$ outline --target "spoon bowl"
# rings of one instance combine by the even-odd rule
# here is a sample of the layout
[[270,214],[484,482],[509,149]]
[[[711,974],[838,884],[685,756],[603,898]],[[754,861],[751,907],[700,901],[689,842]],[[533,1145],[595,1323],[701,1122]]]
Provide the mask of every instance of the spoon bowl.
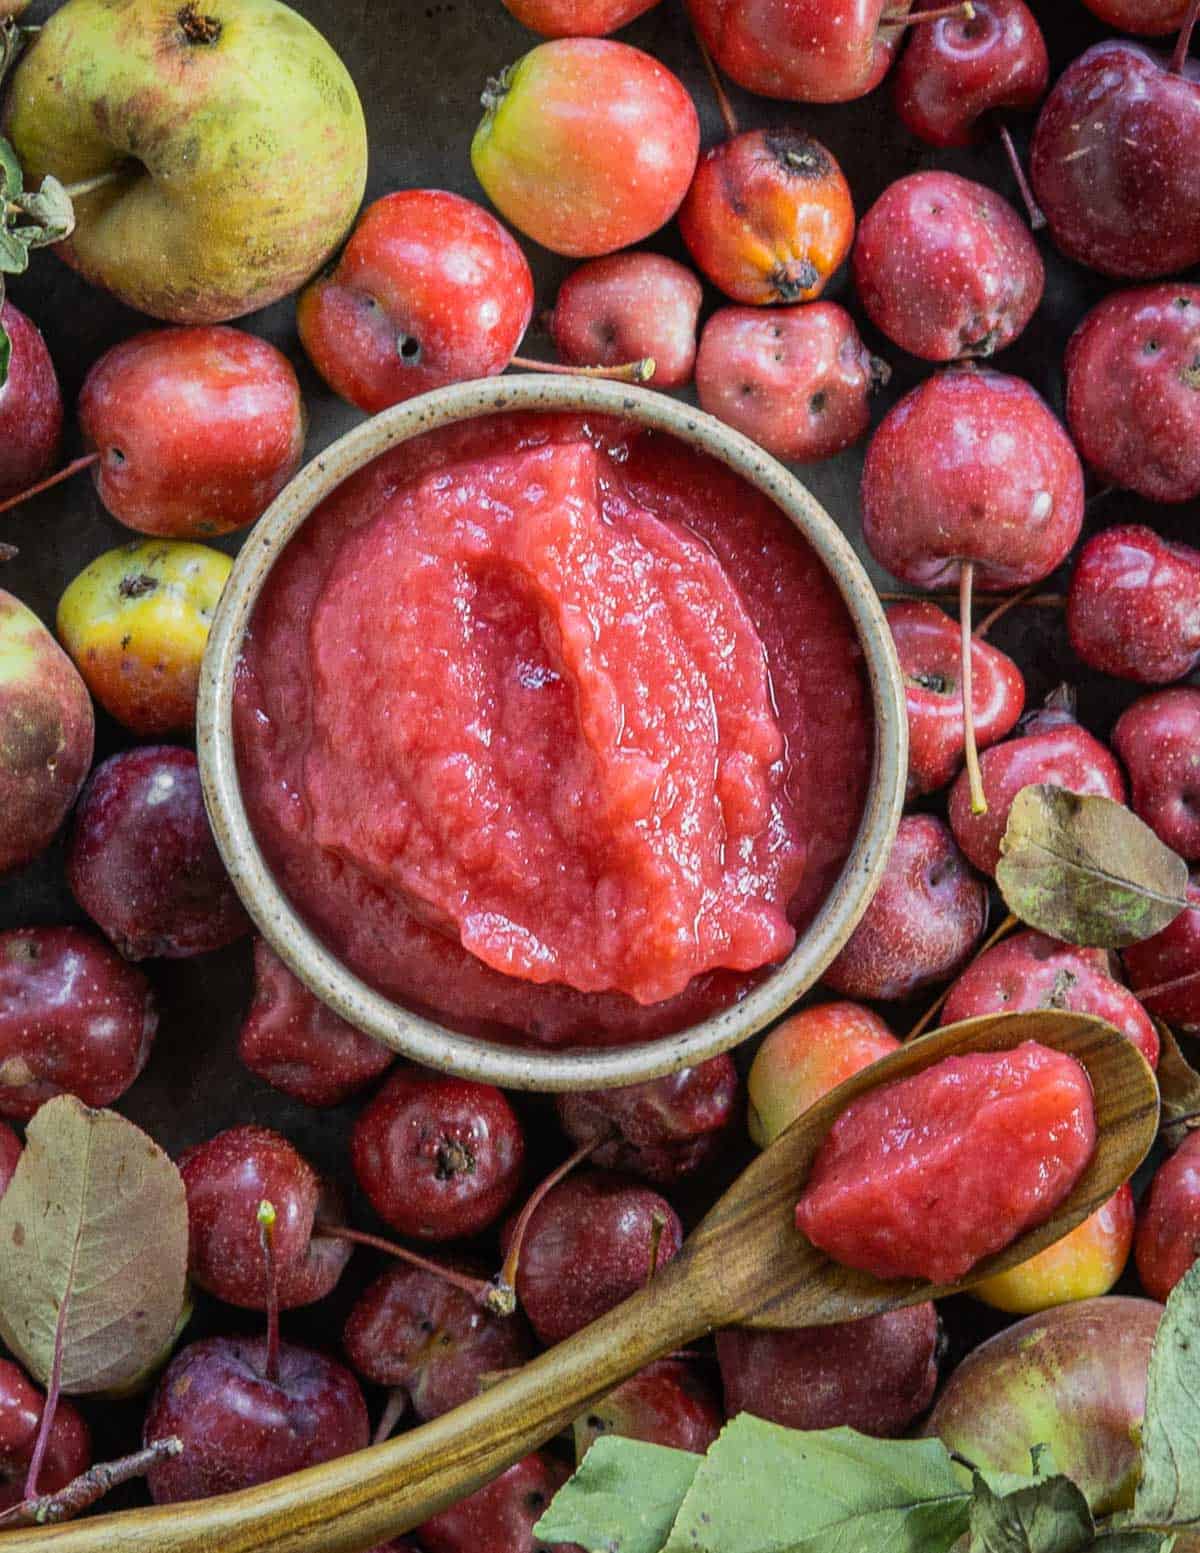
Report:
[[[1034,1256],[1078,1225],[1130,1177],[1153,1145],[1160,1117],[1156,1078],[1134,1045],[1113,1027],[1093,1017],[1047,1010],[979,1018],[927,1034],[853,1076],[804,1114],[744,1172],[651,1285],[478,1398],[394,1440],[253,1489],[205,1501],[141,1510],[47,1530],[9,1532],[3,1538],[4,1553],[230,1553],[360,1553],[414,1527],[544,1443],[593,1402],[643,1366],[718,1327],[741,1324],[762,1327],[821,1325],[855,1319],[958,1292]],[[829,1127],[849,1102],[880,1086],[908,1077],[951,1055],[1012,1049],[1030,1039],[1074,1056],[1090,1074],[1099,1136],[1091,1163],[1052,1218],[976,1265],[960,1284],[939,1287],[915,1280],[884,1282],[832,1262],[793,1227],[794,1204]]]

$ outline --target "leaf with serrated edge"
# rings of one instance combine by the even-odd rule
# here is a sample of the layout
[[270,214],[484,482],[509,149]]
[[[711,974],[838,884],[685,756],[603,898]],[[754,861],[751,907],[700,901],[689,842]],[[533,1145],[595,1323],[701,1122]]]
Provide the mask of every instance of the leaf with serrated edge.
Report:
[[1008,907],[1023,922],[1051,936],[1075,945],[1113,949],[1142,941],[1162,930],[1187,907],[1188,864],[1160,841],[1153,831],[1128,808],[1102,796],[1080,796],[1046,783],[1024,787],[1013,801],[995,879]]
[[1185,1130],[1200,1127],[1200,1074],[1195,1071],[1185,1057],[1173,1032],[1160,1021],[1155,1021],[1160,1037],[1160,1054],[1156,1072],[1161,1098],[1163,1130],[1168,1131],[1184,1117],[1190,1120],[1176,1128],[1167,1141],[1177,1143],[1182,1141]]
[[912,1441],[875,1440],[845,1428],[814,1432],[790,1430],[743,1413],[727,1425],[706,1456],[686,1496],[663,1553],[946,1553],[966,1529],[969,1497],[943,1444],[935,1439]]
[[978,1470],[973,1477],[974,1491],[970,1511],[969,1553],[1085,1553],[1092,1545],[1096,1529],[1085,1498],[1073,1482],[1059,1474],[1022,1479]]
[[660,1553],[703,1457],[687,1452],[611,1435],[600,1437],[592,1444],[578,1470],[558,1492],[532,1531],[539,1540],[550,1543],[573,1542],[593,1553]]
[[188,1238],[186,1201],[180,1173],[164,1152],[134,1125],[112,1111],[93,1111],[69,1095],[45,1103],[28,1125],[25,1148],[0,1205],[0,1337],[17,1359],[44,1385],[50,1375],[59,1307],[68,1299],[63,1334],[62,1391],[76,1394],[102,1391],[134,1378],[156,1359],[171,1336],[184,1302]]
[[1142,1472],[1130,1518],[1132,1525],[1154,1527],[1200,1525],[1200,1260],[1196,1261],[1170,1294],[1155,1338],[1148,1371],[1146,1411],[1141,1433]]

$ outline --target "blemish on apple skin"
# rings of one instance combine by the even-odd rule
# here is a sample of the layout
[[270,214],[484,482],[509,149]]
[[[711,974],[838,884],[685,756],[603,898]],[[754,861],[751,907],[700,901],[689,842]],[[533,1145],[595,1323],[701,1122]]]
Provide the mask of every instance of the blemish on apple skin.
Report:
[[12,1242],[14,1246],[19,1249],[24,1245],[26,1238],[26,1233],[23,1225],[19,1222],[13,1225],[12,1236]]

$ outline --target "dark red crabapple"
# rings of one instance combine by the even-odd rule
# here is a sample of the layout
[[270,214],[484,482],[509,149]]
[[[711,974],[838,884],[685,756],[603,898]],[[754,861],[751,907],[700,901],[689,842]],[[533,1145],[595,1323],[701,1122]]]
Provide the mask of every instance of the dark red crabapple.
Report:
[[[1153,1016],[1187,1032],[1200,1034],[1200,872],[1193,871],[1187,893],[1188,908],[1156,936],[1122,950],[1122,957],[1131,985]],[[1160,987],[1166,989],[1160,993],[1152,991]]]
[[0,1121],[0,1198],[4,1194],[20,1160],[23,1148],[21,1140],[11,1127]]
[[508,1207],[520,1183],[525,1147],[521,1124],[504,1094],[495,1087],[404,1065],[394,1070],[354,1123],[350,1148],[355,1176],[379,1216],[401,1233],[422,1240],[449,1240],[476,1234],[495,1221]]
[[763,1149],[816,1101],[862,1068],[892,1053],[900,1044],[880,1018],[870,1010],[850,1001],[811,1005],[788,1017],[772,1029],[755,1054],[748,1078],[749,1111],[748,1120],[751,1139]]
[[225,871],[207,820],[195,753],[175,746],[146,746],[117,753],[94,770],[79,800],[67,857],[67,880],[76,900],[127,959],[187,957],[225,946],[250,932],[250,922]]
[[[635,1180],[611,1172],[583,1171],[571,1175],[550,1189],[530,1217],[519,1261],[515,1287],[518,1300],[542,1342],[548,1345],[562,1341],[630,1296],[645,1284],[651,1270],[656,1214],[664,1221],[656,1257],[659,1267],[676,1256],[684,1241],[679,1218],[663,1197]],[[512,1223],[505,1230],[505,1244],[512,1237]]]
[[713,284],[734,302],[752,305],[809,301],[816,299],[850,252],[855,222],[851,191],[840,166],[830,150],[801,129],[784,127],[740,133],[704,152],[678,215],[679,229],[695,263]]
[[1073,711],[1053,696],[1050,703],[1025,720],[1018,735],[992,747],[980,756],[982,784],[987,801],[987,813],[973,812],[966,772],[961,774],[950,793],[949,817],[956,841],[970,862],[983,873],[993,875],[1000,858],[1000,843],[1006,829],[1012,804],[1021,788],[1034,784],[1051,784],[1084,796],[1097,794],[1123,804],[1126,796],[1125,781],[1118,763],[1107,748],[1076,721]]
[[502,0],[516,19],[532,30],[548,37],[577,36],[602,36],[621,28],[657,4],[660,0]]
[[1116,30],[1144,35],[1164,36],[1177,33],[1182,25],[1187,11],[1188,0],[1084,0],[1084,4],[1100,19]]
[[[0,1514],[25,1501],[25,1482],[36,1441],[45,1400],[44,1394],[13,1361],[0,1357]],[[87,1469],[91,1461],[90,1431],[82,1416],[70,1402],[60,1398],[50,1431],[47,1448],[37,1485],[38,1494],[55,1493]]]
[[946,824],[932,815],[910,815],[902,819],[881,883],[856,930],[822,978],[826,985],[847,997],[874,1000],[898,1000],[953,975],[977,943],[986,926],[988,906],[986,886],[967,867]]
[[344,1021],[307,989],[261,937],[254,946],[255,991],[253,1001],[239,1033],[238,1057],[249,1070],[280,1091],[315,1107],[337,1106],[382,1075],[396,1058],[391,1050]]
[[862,305],[873,323],[900,347],[923,359],[940,362],[990,356],[1011,344],[1025,330],[1041,302],[1046,277],[1040,253],[1026,223],[1008,202],[988,187],[947,171],[914,172],[888,186],[861,220],[852,256],[853,279]]
[[1193,151],[1200,138],[1200,63],[1187,58],[1190,29],[1197,12],[1192,6],[1171,59],[1126,39],[1107,40],[1087,50],[1062,73],[1042,107],[1031,145],[1030,170],[1034,190],[1056,244],[1067,257],[1113,277],[1146,279],[1178,273],[1200,262],[1200,165]]
[[[974,16],[954,15],[911,27],[909,39],[895,72],[895,101],[899,118],[913,134],[938,147],[966,146],[979,135],[984,117],[998,109],[1028,110],[1038,105],[1049,84],[1049,56],[1039,25],[1024,0],[973,0]],[[942,8],[945,0],[917,0],[914,11]]]
[[143,1428],[144,1442],[175,1435],[184,1442],[182,1453],[154,1464],[146,1478],[152,1499],[159,1504],[199,1499],[247,1488],[364,1448],[370,1439],[367,1410],[357,1382],[347,1368],[307,1348],[285,1343],[279,1348],[277,1377],[267,1377],[268,1347],[265,1338],[215,1337],[187,1345],[173,1358],[159,1382],[148,1407]]
[[1200,861],[1200,688],[1181,687],[1155,692],[1136,701],[1119,718],[1110,735],[1114,751],[1124,763],[1130,779],[1131,806],[1166,845],[1189,861]]
[[92,474],[104,507],[123,524],[142,533],[192,540],[234,531],[256,520],[301,465],[305,438],[305,414],[296,374],[283,354],[267,341],[222,325],[148,330],[112,347],[90,368],[79,398],[79,420],[87,445],[101,454]]
[[342,1341],[350,1364],[361,1376],[375,1384],[404,1392],[417,1419],[433,1419],[479,1394],[480,1376],[521,1366],[533,1353],[533,1342],[526,1323],[519,1313],[505,1318],[487,1312],[478,1301],[429,1271],[399,1264],[388,1269],[359,1296],[346,1323]]
[[1122,525],[1096,534],[1081,547],[1068,590],[1066,616],[1072,648],[1082,661],[1095,670],[1147,684],[1169,683],[1190,673],[1200,662],[1200,550],[1164,540],[1146,526]]
[[530,321],[534,297],[532,275],[520,247],[495,217],[474,202],[448,191],[416,189],[389,194],[364,210],[333,271],[312,281],[298,301],[297,320],[301,341],[314,366],[333,390],[354,405],[372,414],[422,393],[455,382],[496,375],[507,367]]
[[691,380],[696,359],[698,318],[703,294],[701,283],[691,271],[673,259],[650,252],[626,252],[596,259],[575,269],[561,285],[548,325],[560,360],[572,366],[613,366],[652,358],[655,364],[653,383],[656,388],[680,387]]
[[[959,624],[932,602],[915,599],[891,605],[886,612],[904,678],[909,736],[908,799],[943,788],[951,782],[963,765],[965,744],[961,683],[961,644]],[[1011,658],[987,642],[974,637],[971,643],[975,732],[978,749],[985,748],[1010,734],[1024,708],[1025,686],[1022,674]]]
[[752,438],[773,455],[785,461],[811,463],[830,457],[863,438],[870,426],[869,396],[890,376],[890,369],[867,350],[850,315],[836,303],[821,302],[765,311],[752,307],[726,307],[713,314],[703,330],[696,366],[697,393],[703,409]]
[[339,1222],[342,1202],[336,1188],[321,1179],[304,1157],[278,1132],[246,1124],[229,1129],[186,1151],[179,1161],[189,1212],[189,1273],[196,1284],[227,1303],[259,1311],[267,1308],[269,1284],[257,1214],[260,1201],[269,1201],[275,1209],[273,1248],[280,1308],[289,1309],[315,1302],[329,1293],[337,1283],[352,1251],[349,1242],[319,1234],[319,1222]]
[[[544,1553],[551,1553],[548,1545],[535,1538],[532,1530],[569,1474],[565,1465],[542,1452],[524,1458],[483,1488],[438,1513],[415,1530],[423,1553]],[[554,1553],[583,1553],[575,1544],[554,1544]]]
[[13,302],[5,300],[0,307],[0,321],[12,346],[7,379],[0,391],[0,499],[12,496],[41,479],[53,464],[59,445],[63,421],[63,404],[54,365],[39,329]]
[[128,1089],[146,1065],[158,1025],[158,1011],[151,987],[142,973],[123,960],[98,936],[74,927],[16,929],[0,934],[0,1115],[27,1121],[44,1102],[60,1094],[71,1093],[93,1108],[110,1105]]
[[925,1303],[855,1321],[822,1327],[761,1331],[730,1329],[717,1333],[716,1341],[727,1414],[731,1417],[743,1411],[792,1429],[809,1430],[848,1427],[870,1435],[887,1438],[904,1432],[930,1405],[938,1378],[939,1323],[933,1303]]
[[600,1435],[611,1434],[703,1455],[720,1432],[724,1416],[711,1387],[707,1384],[695,1356],[659,1360],[634,1375],[597,1402],[574,1422],[574,1441],[577,1462],[581,1462],[588,1448]]
[[1100,1017],[1124,1033],[1153,1067],[1158,1061],[1160,1043],[1156,1027],[1134,995],[1113,978],[1106,952],[1079,948],[1059,942],[1034,931],[1020,931],[985,951],[958,977],[941,1011],[940,1024],[947,1025],[988,1014],[1048,1009],[1061,1009]]
[[1135,1241],[1135,1255],[1139,1276],[1146,1291],[1155,1299],[1164,1301],[1200,1254],[1200,1133],[1193,1132],[1158,1168],[1139,1212]]
[[1082,458],[1106,483],[1131,490],[1153,501],[1174,504],[1200,496],[1200,285],[1161,284],[1118,292],[1106,298],[1083,319],[1068,344],[1065,360],[1067,420]]

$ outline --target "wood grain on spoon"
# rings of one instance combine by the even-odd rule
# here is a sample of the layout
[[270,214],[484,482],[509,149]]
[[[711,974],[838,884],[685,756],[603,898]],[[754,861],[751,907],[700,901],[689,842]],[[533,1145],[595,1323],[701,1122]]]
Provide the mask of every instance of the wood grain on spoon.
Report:
[[[793,1326],[838,1322],[949,1294],[1024,1261],[1067,1233],[1116,1192],[1147,1154],[1157,1131],[1160,1103],[1154,1075],[1132,1043],[1102,1020],[1050,1010],[1026,1014],[990,1016],[937,1030],[857,1074],[805,1114],[750,1166],[707,1216],[678,1257],[655,1277],[654,1284],[475,1400],[392,1441],[253,1489],[206,1501],[134,1511],[44,1530],[12,1532],[0,1538],[0,1553],[290,1553],[361,1553],[413,1527],[551,1438],[589,1404],[646,1363],[722,1325]],[[831,1262],[794,1230],[794,1202],[828,1128],[847,1102],[880,1085],[912,1075],[951,1054],[1008,1049],[1030,1038],[1073,1055],[1088,1070],[1095,1096],[1099,1140],[1094,1158],[1075,1188],[1050,1221],[979,1264],[953,1289],[912,1281],[885,1283]]]

